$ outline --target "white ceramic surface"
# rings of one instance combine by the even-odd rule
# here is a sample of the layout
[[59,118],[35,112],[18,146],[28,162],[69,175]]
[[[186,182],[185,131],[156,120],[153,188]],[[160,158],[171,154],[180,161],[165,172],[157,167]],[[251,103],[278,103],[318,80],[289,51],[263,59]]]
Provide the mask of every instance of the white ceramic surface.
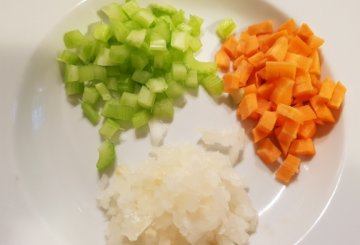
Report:
[[[77,0],[54,1],[34,0],[20,3],[6,0],[0,0],[0,81],[0,133],[0,244],[12,245],[31,244],[104,244],[104,233],[105,225],[101,212],[97,209],[95,200],[98,177],[95,166],[99,141],[97,130],[82,118],[81,110],[66,100],[58,66],[54,58],[62,46],[62,34],[67,30],[75,28],[86,29],[87,24],[97,19],[96,10],[108,1],[89,0],[79,4]],[[296,181],[287,188],[274,181],[270,171],[255,157],[252,145],[248,142],[243,161],[237,169],[249,185],[251,196],[260,216],[258,231],[251,238],[250,244],[338,244],[342,242],[354,244],[360,241],[355,231],[360,227],[358,207],[360,203],[360,172],[358,151],[359,115],[355,108],[360,105],[358,95],[360,91],[357,79],[357,58],[360,54],[360,32],[355,23],[359,23],[360,19],[356,11],[360,6],[356,1],[343,1],[342,6],[335,2],[319,1],[305,1],[287,2],[278,0],[266,2],[249,0],[197,1],[185,0],[180,2],[168,1],[190,13],[204,17],[203,52],[198,56],[204,59],[211,59],[219,44],[214,32],[217,21],[229,16],[233,17],[240,29],[252,23],[270,18],[279,23],[290,16],[299,22],[308,22],[316,33],[327,40],[322,52],[325,60],[324,73],[343,81],[348,88],[346,103],[339,122],[333,127],[323,130],[331,132],[316,139],[317,155],[309,162],[304,164]],[[185,107],[177,109],[174,122],[170,126],[165,143],[196,142],[199,136],[198,129],[230,127],[238,125],[233,111],[223,103],[216,103],[200,89],[198,96],[188,95]],[[135,132],[129,132],[121,136],[122,142],[117,148],[119,162],[132,163],[144,158],[150,146],[148,137],[137,138]]]

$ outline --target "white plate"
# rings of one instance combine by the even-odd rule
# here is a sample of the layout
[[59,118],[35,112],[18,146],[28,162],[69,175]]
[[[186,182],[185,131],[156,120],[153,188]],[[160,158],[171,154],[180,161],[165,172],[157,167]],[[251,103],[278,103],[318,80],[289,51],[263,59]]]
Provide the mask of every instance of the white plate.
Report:
[[[97,130],[82,117],[79,107],[74,107],[66,100],[55,56],[62,47],[62,34],[67,30],[75,28],[85,29],[88,23],[97,19],[96,10],[108,1],[89,0],[77,5],[77,0],[55,1],[36,0],[22,3],[0,0],[0,27],[1,32],[0,51],[1,87],[0,91],[2,119],[0,123],[1,136],[0,151],[0,244],[104,244],[104,232],[105,224],[101,213],[96,207],[95,198],[98,178],[95,166],[99,141]],[[359,104],[359,82],[357,77],[360,36],[356,23],[360,23],[360,18],[356,11],[360,6],[356,1],[346,1],[340,6],[334,3],[306,1],[288,3],[277,0],[270,3],[250,0],[196,1],[186,0],[173,4],[205,18],[204,46],[200,58],[211,59],[219,44],[213,30],[218,20],[232,16],[242,29],[249,24],[270,18],[279,23],[290,16],[299,22],[306,22],[327,41],[323,49],[324,73],[343,81],[348,88],[346,103],[339,122],[327,131],[331,131],[316,139],[317,155],[309,162],[304,164],[296,181],[287,188],[274,181],[270,171],[255,157],[251,143],[247,144],[245,159],[237,169],[250,186],[250,194],[260,216],[258,231],[251,238],[250,244],[327,244],[354,243],[358,240],[355,227],[360,227],[358,206],[360,205],[359,192],[360,182],[358,145],[360,118],[356,108]],[[234,113],[224,104],[218,105],[201,90],[198,97],[188,96],[185,108],[178,108],[173,122],[170,127],[165,143],[196,142],[199,128],[213,128],[230,127],[237,124]],[[117,146],[118,160],[127,163],[144,158],[150,146],[148,138],[137,139],[134,131],[122,135],[123,143]]]

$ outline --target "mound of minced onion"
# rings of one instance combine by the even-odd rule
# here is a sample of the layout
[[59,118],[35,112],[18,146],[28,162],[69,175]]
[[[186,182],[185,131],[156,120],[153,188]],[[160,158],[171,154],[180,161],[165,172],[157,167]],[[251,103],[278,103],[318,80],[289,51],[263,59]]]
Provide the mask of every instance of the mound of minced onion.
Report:
[[[210,151],[199,145],[179,145],[175,146],[162,146],[153,150],[146,161],[135,169],[120,165],[111,177],[103,175],[101,181],[101,190],[98,197],[98,204],[104,211],[108,220],[107,239],[107,245],[130,244],[172,244],[176,245],[189,244],[197,245],[216,244],[222,245],[235,244],[246,244],[251,233],[255,231],[257,223],[257,214],[250,201],[246,188],[233,168],[229,157],[219,152]],[[215,142],[213,133],[207,130],[205,142],[211,142],[221,145],[225,142],[223,138]],[[229,146],[227,141],[222,147]]]

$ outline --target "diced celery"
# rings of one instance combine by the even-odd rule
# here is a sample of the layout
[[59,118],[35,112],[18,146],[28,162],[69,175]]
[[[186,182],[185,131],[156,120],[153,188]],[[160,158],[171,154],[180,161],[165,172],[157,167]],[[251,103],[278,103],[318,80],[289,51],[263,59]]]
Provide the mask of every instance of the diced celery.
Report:
[[110,56],[110,49],[104,47],[100,49],[94,62],[94,64],[102,66],[109,66],[116,65],[111,61]]
[[190,33],[192,29],[191,26],[186,23],[182,23],[178,25],[177,28],[180,32],[181,31],[185,32]]
[[201,25],[203,24],[204,20],[200,17],[194,15],[190,15],[189,22],[190,27],[191,25],[191,35],[195,36],[193,37],[198,37],[200,35],[201,31]]
[[123,92],[134,92],[135,90],[135,83],[130,80],[132,79],[128,78],[124,78],[126,79],[121,79],[118,84],[118,91]]
[[82,101],[85,103],[92,105],[94,105],[96,104],[98,100],[100,95],[99,94],[96,88],[92,87],[85,87],[84,90],[82,97]]
[[119,66],[110,66],[106,67],[106,72],[109,78],[110,77],[117,77],[122,75],[123,73],[120,68]]
[[134,128],[139,128],[144,126],[147,125],[151,117],[151,114],[146,110],[142,110],[135,113],[135,114],[132,119],[132,124]]
[[73,52],[68,50],[65,50],[58,54],[57,60],[62,62],[66,64],[74,64],[72,65],[78,64],[80,60],[76,53]]
[[100,81],[106,81],[107,77],[107,73],[106,68],[102,67],[103,66],[93,65],[94,77],[95,80]]
[[172,66],[172,78],[176,81],[184,81],[186,79],[187,75],[187,70],[185,66],[185,65],[178,63],[173,63]]
[[99,154],[99,158],[96,165],[97,168],[99,172],[103,171],[109,167],[114,163],[115,159],[115,148],[113,143],[108,140],[105,140],[100,146],[98,150]]
[[127,15],[128,16],[131,18],[132,17],[140,10],[140,6],[138,5],[136,1],[129,1],[127,2],[122,5],[122,9]]
[[67,82],[74,82],[79,81],[79,67],[74,65],[67,64],[65,65],[64,76],[64,81]]
[[115,37],[117,41],[121,42],[119,43],[123,43],[125,42],[128,35],[130,31],[126,25],[122,22],[118,20],[111,19],[110,21],[111,25],[111,29],[114,34]]
[[160,16],[157,22],[162,21],[163,21],[167,24],[170,31],[176,30],[174,29],[176,28],[172,20],[171,16],[167,15],[163,15],[161,16]]
[[89,63],[91,62],[95,59],[97,50],[97,44],[96,40],[90,39],[88,38],[83,41],[78,50],[78,55],[81,60],[85,63]]
[[141,9],[134,15],[132,19],[136,22],[141,26],[145,28],[146,28],[150,27],[153,23],[155,19],[155,17],[150,10],[142,9]]
[[134,69],[141,70],[147,66],[149,62],[149,57],[147,55],[140,51],[136,51],[134,50],[131,54],[131,64]]
[[147,81],[146,85],[152,93],[161,93],[165,91],[168,87],[168,86],[164,78],[160,77],[156,78],[152,78]]
[[70,96],[82,94],[84,89],[84,83],[80,82],[68,82],[66,83],[65,84],[65,90],[67,95]]
[[169,53],[171,57],[171,62],[174,63],[174,62],[179,63],[183,63],[185,53],[184,52],[174,48],[170,48],[169,51]]
[[183,95],[184,91],[183,87],[178,83],[174,81],[168,81],[168,87],[166,91],[165,90],[166,95],[170,97],[171,98],[177,98]]
[[195,70],[189,70],[187,77],[185,81],[185,86],[189,88],[197,88],[199,83],[198,84],[198,80],[197,71]]
[[98,124],[98,123],[100,120],[100,116],[96,110],[89,104],[85,102],[82,102],[81,105],[82,110],[85,117],[94,125]]
[[174,108],[172,99],[168,98],[164,98],[155,102],[153,109],[153,113],[155,117],[165,120],[172,120],[173,118],[174,112]]
[[215,96],[221,95],[223,92],[224,87],[223,86],[223,80],[216,75],[214,74],[215,75],[210,75],[206,77],[202,80],[202,84],[206,90],[207,90],[210,95]]
[[230,18],[229,18],[221,21],[217,26],[216,31],[219,37],[223,40],[230,36],[236,27],[236,23]]
[[163,14],[172,15],[176,13],[177,13],[177,9],[174,7],[170,5],[161,3],[152,3],[154,4],[150,4],[151,9],[156,13]]
[[100,10],[110,19],[115,19],[121,21],[125,21],[129,19],[122,9],[120,4],[115,3],[111,3],[111,4],[105,6]]
[[130,121],[134,114],[135,114],[136,110],[134,107],[123,105],[120,104],[119,101],[115,100],[110,100],[105,103],[102,113],[103,116],[109,118],[121,120],[126,121]]
[[170,43],[171,39],[171,34],[169,26],[170,25],[163,20],[158,20],[152,30],[152,33],[157,35],[158,36],[162,37],[166,42],[166,43]]
[[150,91],[146,86],[142,86],[138,95],[138,104],[142,107],[147,108],[151,108],[153,105],[156,97],[155,94]]
[[188,49],[189,45],[189,38],[188,33],[184,32],[182,32],[174,31],[173,33],[172,31],[171,41],[171,45],[172,47],[182,51],[184,52]]
[[169,69],[170,65],[171,65],[171,61],[170,56],[168,52],[159,52],[155,54],[154,55],[154,59],[153,64],[154,68],[164,69],[165,70]]
[[78,69],[79,77],[79,81],[86,81],[93,80],[94,78],[94,69],[93,65],[86,65],[82,66],[79,66]]
[[126,39],[126,41],[129,45],[134,46],[138,48],[143,44],[147,33],[145,29],[142,29],[138,30],[131,30]]
[[105,139],[111,140],[115,134],[121,130],[121,128],[119,124],[115,121],[111,119],[107,118],[109,119],[106,119],[102,126],[99,130],[100,135]]
[[167,49],[166,40],[164,39],[160,39],[160,38],[158,39],[154,39],[150,41],[150,43],[149,47],[151,51],[166,51]]
[[136,70],[133,74],[131,78],[133,80],[139,83],[144,84],[150,79],[151,75],[151,73],[147,71],[141,70]]
[[73,30],[65,33],[63,38],[66,48],[76,48],[80,47],[83,42],[85,38],[83,34],[78,30]]
[[103,23],[99,22],[100,23],[95,23],[90,26],[90,32],[95,39],[103,42],[107,42],[111,37],[112,35],[111,28],[107,25]]
[[199,51],[201,49],[202,45],[200,38],[196,37],[191,37],[190,40],[190,44],[189,44],[192,51],[195,52]]
[[108,89],[104,83],[99,83],[95,85],[95,87],[104,101],[108,101],[112,99],[112,97],[109,90]]
[[185,16],[185,14],[183,10],[180,10],[178,11],[171,16],[172,21],[175,26],[177,26],[182,23],[186,21]]
[[121,97],[119,103],[121,104],[119,105],[124,105],[135,108],[138,108],[138,95],[133,93],[125,92],[124,92]]
[[121,64],[127,62],[130,56],[130,49],[125,45],[113,45],[110,47],[110,51],[109,56],[112,63]]
[[119,82],[118,82],[117,78],[113,77],[111,77],[107,79],[106,83],[106,87],[110,90],[116,92],[119,90],[118,87]]
[[215,63],[213,62],[203,62],[199,61],[194,58],[193,53],[188,51],[185,55],[184,60],[185,65],[190,69],[194,69],[197,70],[198,73],[204,75],[208,75],[213,74],[217,72],[217,68]]
[[132,30],[138,30],[143,28],[136,22],[132,20],[130,20],[124,23],[127,29],[131,31]]

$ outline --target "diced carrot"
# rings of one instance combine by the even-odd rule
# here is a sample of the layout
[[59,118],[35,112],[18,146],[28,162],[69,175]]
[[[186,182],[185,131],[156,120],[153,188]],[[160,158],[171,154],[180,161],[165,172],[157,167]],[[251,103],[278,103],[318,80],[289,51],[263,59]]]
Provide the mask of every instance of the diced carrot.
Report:
[[285,122],[289,121],[287,120],[289,119],[283,116],[278,114],[277,117],[276,126],[280,127],[284,125],[285,123]]
[[298,31],[297,35],[305,42],[307,42],[314,34],[310,27],[305,23],[301,25]]
[[321,38],[315,35],[311,36],[307,41],[308,42],[306,42],[310,49],[315,50],[316,50],[322,46],[325,41]]
[[313,121],[318,125],[324,126],[325,124],[326,123],[322,120],[318,118]]
[[267,80],[268,80],[266,69],[264,66],[263,68],[257,71],[256,70],[256,75],[261,79],[266,81]]
[[291,120],[285,120],[285,121],[278,135],[278,136],[279,141],[285,141],[289,139],[291,140],[295,139],[299,130],[300,124]]
[[272,33],[273,29],[273,21],[271,20],[267,20],[250,26],[248,27],[247,32],[251,35],[258,35],[263,34]]
[[230,92],[234,91],[245,85],[246,84],[241,81],[241,74],[235,72],[227,73],[223,76],[224,90],[224,91],[229,93]]
[[312,62],[310,67],[309,72],[313,74],[319,75],[321,74],[320,67],[321,67],[320,60],[319,52],[317,50],[313,52],[310,56],[310,57],[312,60]]
[[328,104],[329,107],[333,109],[339,109],[341,105],[343,102],[345,96],[346,90],[345,86],[340,82],[340,81],[336,83],[332,96]]
[[311,106],[315,112],[318,118],[324,122],[328,122],[333,123],[335,122],[335,119],[332,113],[323,100],[317,96],[315,96],[311,98],[310,101]]
[[246,43],[252,34],[248,33],[250,32],[244,31],[240,33],[240,41],[245,41]]
[[268,36],[262,40],[260,41],[259,39],[260,49],[262,52],[266,52],[276,41],[279,38],[283,36],[286,36],[287,38],[288,32],[285,30],[281,30],[283,31],[276,32]]
[[218,68],[220,68],[223,72],[227,72],[229,70],[230,66],[230,59],[226,52],[222,49],[216,53],[215,60],[216,63]]
[[[313,74],[310,73],[311,80],[313,87],[317,89],[318,90],[320,90],[322,83],[317,75]],[[317,92],[316,95],[318,92],[317,90]]]
[[275,86],[275,84],[273,83],[268,83],[270,82],[266,83],[265,83],[259,86],[257,90],[257,94],[263,98],[266,99],[270,99],[270,97]]
[[294,20],[293,19],[289,19],[289,20],[283,23],[278,29],[278,31],[287,31],[288,34],[292,34],[296,32],[297,28],[297,26]]
[[297,54],[289,52],[288,52],[285,57],[285,61],[294,63],[296,66],[296,67],[305,71],[308,71],[310,68],[312,63],[312,59],[304,56],[302,55]]
[[259,144],[256,151],[257,155],[261,158],[264,163],[269,165],[270,164],[274,162],[280,157],[281,153],[280,151],[269,138],[266,138],[259,142]]
[[301,163],[301,159],[290,154],[288,154],[282,165],[278,168],[275,174],[276,178],[276,179],[285,184],[289,184],[289,183],[295,174],[298,173],[300,164]]
[[311,138],[308,138],[304,139],[297,139],[292,142],[290,147],[289,149],[289,153],[298,156],[313,156],[315,153],[315,148],[313,142]]
[[256,111],[258,107],[256,95],[255,93],[251,93],[244,96],[244,97],[240,103],[237,112],[238,116],[243,120],[249,117],[252,113]]
[[248,80],[247,84],[250,85],[254,84],[256,88],[258,88],[262,82],[262,80],[255,74],[257,73],[252,72]]
[[289,52],[291,52],[303,55],[307,57],[311,54],[312,50],[311,49],[303,40],[296,36],[290,41],[288,49]]
[[295,80],[295,84],[293,92],[293,96],[297,98],[309,98],[315,95],[314,92],[314,88],[312,84],[310,75],[309,73],[305,73],[305,74],[297,76]]
[[303,121],[303,115],[301,111],[296,108],[292,107],[288,105],[283,104],[279,104],[277,107],[276,112],[281,115],[298,123],[302,123]]
[[283,36],[283,37],[278,38],[274,44],[267,50],[266,55],[270,60],[277,61],[283,61],[285,58],[288,48],[288,41],[287,37]]
[[270,134],[274,127],[276,122],[277,116],[275,112],[267,111],[265,111],[258,122],[256,126],[259,130],[267,134]]
[[[250,119],[255,120],[256,125],[251,131],[253,141],[257,146],[256,154],[267,164],[274,163],[282,154],[285,159],[283,163],[277,170],[275,175],[278,180],[286,184],[290,182],[299,169],[300,161],[294,154],[300,156],[311,156],[315,154],[313,139],[319,126],[336,121],[331,110],[338,110],[344,100],[346,89],[341,82],[336,83],[330,79],[320,80],[321,70],[321,60],[319,48],[325,41],[316,35],[307,24],[302,24],[299,29],[294,21],[290,19],[281,25],[277,31],[272,32],[272,23],[267,21],[262,22],[249,27],[246,31],[242,32],[238,41],[233,35],[225,41],[216,58],[216,62],[219,68],[227,71],[232,68],[228,65],[229,58],[234,72],[227,72],[224,77],[224,90],[230,94],[234,101],[238,105],[237,114],[241,120]],[[277,141],[275,146],[273,140]]]
[[244,93],[245,95],[248,94],[252,93],[256,93],[257,90],[255,84],[251,84],[251,85],[246,86],[242,89],[244,89]]
[[266,58],[264,53],[260,51],[256,53],[255,54],[248,58],[249,63],[253,65],[256,70],[257,68],[257,70],[265,66]]
[[328,78],[326,78],[322,83],[318,96],[322,99],[327,102],[330,101],[331,98],[335,87],[335,83],[332,79]]
[[240,56],[245,54],[246,42],[247,41],[241,40],[240,40],[236,47],[236,52],[237,56]]
[[277,79],[275,83],[276,85],[270,97],[270,100],[276,104],[280,104],[291,105],[292,99],[292,95],[293,87],[295,83],[295,81],[291,79],[284,77],[280,77],[282,78]]
[[283,153],[285,155],[286,155],[291,144],[294,139],[296,139],[300,124],[290,120],[284,120],[284,122],[283,124],[278,131],[276,135],[276,137]]
[[270,110],[272,103],[266,99],[265,99],[261,97],[257,97],[258,107],[256,111],[259,115],[263,115],[264,113],[265,112]]
[[243,55],[241,55],[237,57],[233,62],[233,70],[235,70],[235,72],[238,68],[241,62],[241,61],[245,59],[245,56]]
[[300,111],[301,111],[303,118],[304,123],[306,121],[307,121],[316,119],[317,117],[315,113],[309,105],[304,105],[296,108]]
[[276,78],[285,77],[293,79],[295,78],[296,70],[296,65],[290,62],[286,62],[282,61],[278,62],[272,61],[268,61],[265,66],[266,74],[268,79]]
[[268,136],[269,133],[264,132],[259,129],[260,128],[254,127],[256,128],[253,128],[251,132],[252,134],[252,138],[254,143],[256,143]]
[[310,121],[306,121],[301,125],[300,126],[298,133],[298,138],[306,139],[309,138],[313,138],[317,130],[316,126],[316,122],[315,124],[314,120],[308,120]]
[[236,58],[237,56],[237,46],[239,42],[235,36],[233,34],[226,39],[222,45],[222,47],[224,50],[232,60]]
[[258,51],[259,45],[257,37],[254,35],[251,35],[246,43],[244,52],[245,56],[249,57],[256,53]]
[[235,72],[239,74],[241,77],[241,79],[239,83],[240,84],[246,85],[247,82],[253,70],[253,66],[248,62],[244,59],[240,62],[240,63],[238,67]]

